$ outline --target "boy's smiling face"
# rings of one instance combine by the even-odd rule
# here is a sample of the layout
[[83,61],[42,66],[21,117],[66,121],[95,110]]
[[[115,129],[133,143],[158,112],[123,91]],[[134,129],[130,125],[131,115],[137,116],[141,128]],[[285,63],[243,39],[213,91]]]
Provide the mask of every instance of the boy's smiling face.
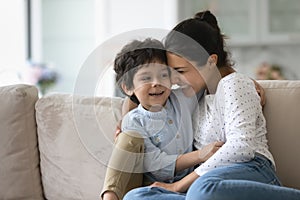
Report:
[[133,83],[134,87],[133,92],[138,99],[141,105],[146,109],[152,111],[156,111],[160,110],[162,106],[164,106],[171,92],[171,87],[170,72],[166,64],[162,64],[158,62],[154,62],[152,63],[146,64],[139,68],[135,75],[134,74]]

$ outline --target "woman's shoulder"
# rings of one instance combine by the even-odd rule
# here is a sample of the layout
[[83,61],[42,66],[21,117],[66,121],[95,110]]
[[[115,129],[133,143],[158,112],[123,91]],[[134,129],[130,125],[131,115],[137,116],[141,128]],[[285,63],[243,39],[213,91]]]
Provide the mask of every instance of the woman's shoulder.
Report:
[[222,78],[219,84],[219,85],[223,85],[235,87],[235,86],[238,87],[242,85],[254,85],[254,83],[252,79],[248,76],[244,74],[236,72],[234,72]]
[[256,93],[254,81],[248,76],[240,73],[235,72],[233,73],[228,75],[220,80],[217,90],[216,94],[219,95],[223,96],[221,97],[235,98],[245,93],[246,90],[248,94],[252,93]]

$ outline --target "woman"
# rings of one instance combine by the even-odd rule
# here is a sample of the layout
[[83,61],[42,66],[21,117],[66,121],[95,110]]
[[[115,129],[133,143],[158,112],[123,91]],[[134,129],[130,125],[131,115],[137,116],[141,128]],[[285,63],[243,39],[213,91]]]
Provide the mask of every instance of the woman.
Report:
[[224,143],[222,142],[213,142],[198,150],[193,151],[193,141],[192,114],[197,104],[197,98],[187,98],[180,89],[176,90],[170,90],[171,86],[171,69],[166,65],[167,59],[163,44],[157,40],[148,38],[142,41],[135,40],[125,45],[117,55],[114,61],[114,69],[116,73],[116,81],[122,92],[140,105],[126,114],[122,120],[122,129],[123,133],[118,137],[110,161],[107,171],[103,191],[101,196],[105,200],[111,200],[122,199],[125,193],[130,189],[144,185],[148,185],[156,181],[174,182],[189,174],[193,170],[193,166],[206,160]]
[[[122,199],[126,192],[134,188],[139,187],[143,185],[148,185],[143,179],[143,168],[141,165],[141,157],[144,153],[145,146],[142,138],[137,137],[133,137],[131,134],[123,133],[117,136],[114,146],[114,150],[110,160],[110,164],[107,168],[106,176],[104,181],[104,185],[101,194],[102,199],[107,200],[115,200]],[[178,164],[183,165],[185,169],[193,167],[196,162],[200,160],[205,161],[211,156],[221,147],[223,143],[217,140],[212,142],[201,149],[192,152],[181,155],[178,155],[178,159],[176,161],[176,165]],[[130,100],[126,99],[123,105],[123,113],[124,115],[130,110],[138,106]],[[254,81],[257,87],[257,91],[261,97],[261,103],[263,106],[265,100],[264,96],[264,92],[262,87]],[[197,94],[200,101],[202,95],[201,91]],[[197,77],[191,76],[190,80],[197,80]],[[196,83],[191,85],[201,86]],[[187,90],[187,88],[182,87],[183,90]],[[191,93],[194,94],[194,90],[191,90]],[[182,83],[177,82],[179,86]],[[174,73],[172,72],[172,73],[174,77]],[[191,75],[196,75],[192,73]],[[196,92],[198,89],[195,89]],[[176,75],[175,78],[176,81]]]
[[128,200],[143,199],[220,199],[224,200],[245,199],[300,199],[300,191],[295,189],[282,187],[275,173],[275,164],[272,156],[268,149],[266,134],[266,125],[257,93],[252,80],[241,74],[234,72],[232,65],[224,48],[224,40],[214,15],[208,11],[196,13],[194,18],[186,20],[178,24],[166,38],[165,43],[167,51],[168,64],[184,77],[177,76],[177,84],[183,88],[185,94],[189,95],[195,92],[199,95],[205,89],[204,96],[199,102],[199,111],[196,116],[195,131],[195,146],[200,149],[210,142],[219,140],[226,143],[218,151],[204,162],[189,175],[177,182],[168,184],[155,182],[152,186],[134,189],[125,195],[124,199]]

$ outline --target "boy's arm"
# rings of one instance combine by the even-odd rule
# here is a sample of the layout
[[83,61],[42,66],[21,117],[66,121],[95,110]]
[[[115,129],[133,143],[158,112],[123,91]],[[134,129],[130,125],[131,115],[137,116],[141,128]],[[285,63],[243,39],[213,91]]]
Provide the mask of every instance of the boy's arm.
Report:
[[176,182],[169,184],[170,183],[156,182],[151,185],[153,187],[160,187],[165,189],[168,190],[175,192],[180,192],[182,193],[187,191],[190,186],[199,176],[195,171],[191,172],[191,173],[180,180]]

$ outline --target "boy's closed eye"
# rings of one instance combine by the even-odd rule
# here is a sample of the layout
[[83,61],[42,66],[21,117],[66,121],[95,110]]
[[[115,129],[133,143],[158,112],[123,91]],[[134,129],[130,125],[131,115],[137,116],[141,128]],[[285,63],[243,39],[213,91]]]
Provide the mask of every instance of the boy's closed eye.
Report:
[[139,80],[142,81],[146,82],[144,81],[150,81],[152,79],[151,76],[141,76]]

